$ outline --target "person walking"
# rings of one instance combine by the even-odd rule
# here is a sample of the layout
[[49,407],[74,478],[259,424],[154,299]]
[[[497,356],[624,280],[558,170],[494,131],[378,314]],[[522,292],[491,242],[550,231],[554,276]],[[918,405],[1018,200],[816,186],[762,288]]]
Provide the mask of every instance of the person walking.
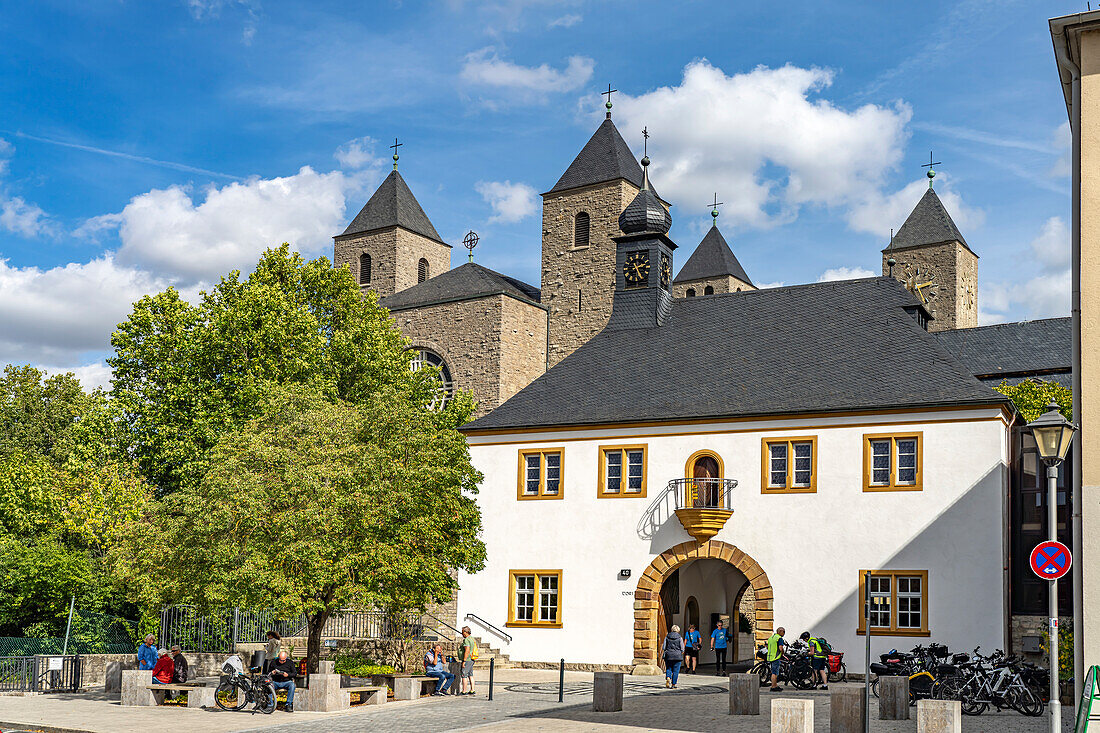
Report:
[[688,630],[684,636],[685,646],[685,656],[684,667],[685,673],[697,674],[697,669],[699,652],[701,645],[701,636],[694,624],[688,624]]
[[281,635],[277,632],[273,630],[269,630],[266,634],[267,641],[264,648],[265,654],[265,659],[263,665],[263,671],[265,674],[269,672],[279,654],[281,646]]
[[812,636],[807,630],[801,634],[800,639],[808,644],[811,652],[811,665],[814,672],[814,686],[821,685],[820,689],[828,690],[828,671],[827,666],[829,646],[823,638]]
[[789,645],[784,639],[785,631],[784,627],[779,627],[767,641],[767,647],[766,660],[770,666],[771,678],[771,684],[770,691],[774,692],[781,691],[783,688],[778,685],[778,677],[780,672],[782,655],[782,648]]
[[461,672],[460,695],[476,695],[473,676],[474,664],[478,656],[477,651],[477,645],[471,634],[470,626],[464,626],[461,631],[462,638],[461,647]]
[[715,654],[716,674],[719,676],[724,676],[726,672],[726,656],[729,638],[728,631],[725,629],[723,620],[719,619],[716,627],[711,635],[711,648]]
[[138,670],[152,670],[156,666],[158,659],[158,655],[156,645],[156,638],[152,633],[145,637],[144,641],[138,648]]
[[673,625],[663,642],[662,654],[666,667],[666,688],[676,688],[680,669],[683,662],[685,649],[684,639],[679,634],[680,629],[679,625]]

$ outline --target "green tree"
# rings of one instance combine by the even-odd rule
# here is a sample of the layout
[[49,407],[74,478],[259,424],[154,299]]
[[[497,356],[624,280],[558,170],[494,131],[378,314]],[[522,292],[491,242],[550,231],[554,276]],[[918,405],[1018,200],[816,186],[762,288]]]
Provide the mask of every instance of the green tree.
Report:
[[[153,542],[137,536],[113,558],[148,606],[168,600],[189,600],[204,609],[232,606],[267,607],[287,616],[305,614],[308,621],[308,657],[311,670],[317,669],[322,628],[334,611],[343,608],[412,609],[449,599],[455,587],[453,569],[478,570],[483,566],[485,549],[478,537],[481,519],[473,496],[481,476],[471,465],[464,437],[452,426],[443,426],[417,390],[404,391],[382,385],[358,405],[334,399],[305,387],[265,386],[260,414],[239,430],[225,433],[210,457],[211,469],[199,486],[187,484],[158,501],[149,519]],[[454,399],[450,416],[465,419],[474,404],[462,393]]]
[[1009,398],[1026,421],[1033,421],[1046,411],[1052,399],[1057,403],[1063,416],[1072,422],[1072,391],[1056,382],[1037,379],[1026,379],[1014,385],[1005,380],[994,389]]
[[[302,384],[329,398],[362,404],[382,388],[393,387],[400,392],[417,391],[428,401],[433,388],[430,370],[411,374],[405,342],[372,292],[364,298],[347,268],[334,269],[326,258],[306,262],[286,245],[264,252],[254,272],[244,279],[235,271],[224,278],[193,307],[173,289],[141,299],[111,338],[117,354],[108,361],[114,370],[112,396],[129,436],[128,450],[138,461],[144,475],[162,492],[197,486],[209,467],[209,454],[218,441],[256,417],[271,384]],[[443,423],[455,420],[453,411],[437,417]]]
[[0,376],[0,441],[0,457],[19,452],[46,457],[57,465],[64,463],[74,447],[73,431],[75,426],[91,409],[96,398],[83,391],[78,380],[70,373],[49,376],[34,367],[7,364]]

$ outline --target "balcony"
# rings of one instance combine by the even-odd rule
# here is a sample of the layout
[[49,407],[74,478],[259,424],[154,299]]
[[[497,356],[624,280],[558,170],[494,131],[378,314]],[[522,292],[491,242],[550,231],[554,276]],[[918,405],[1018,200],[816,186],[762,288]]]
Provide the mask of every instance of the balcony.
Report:
[[733,512],[731,505],[731,493],[737,484],[737,480],[705,478],[703,479],[677,479],[670,481],[666,490],[675,496],[676,507],[675,512],[682,525],[689,534],[700,543],[706,542],[719,532]]

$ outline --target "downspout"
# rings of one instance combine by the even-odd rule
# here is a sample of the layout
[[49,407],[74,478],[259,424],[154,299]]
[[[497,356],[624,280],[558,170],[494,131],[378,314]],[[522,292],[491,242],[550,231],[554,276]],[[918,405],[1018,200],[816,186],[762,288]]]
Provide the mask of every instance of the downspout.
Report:
[[1002,525],[1009,530],[1002,535],[1003,590],[1002,594],[1003,614],[1003,648],[1013,653],[1011,620],[1012,616],[1012,594],[1013,588],[1012,579],[1011,532],[1013,485],[1018,457],[1016,449],[1017,442],[1013,431],[1020,413],[1014,407],[1011,411],[1011,418],[1007,423],[1005,453],[1007,460],[1007,469],[1002,492]]
[[[1059,67],[1070,73],[1071,87],[1070,122],[1072,139],[1071,149],[1072,193],[1071,221],[1072,225],[1071,247],[1072,281],[1071,319],[1072,325],[1072,400],[1073,420],[1079,423],[1081,419],[1081,370],[1082,366],[1081,343],[1081,165],[1081,70],[1068,55],[1066,43],[1055,44]],[[1083,583],[1082,560],[1082,438],[1078,436],[1073,452],[1071,515],[1072,551],[1075,560],[1072,569],[1074,656],[1074,702],[1079,701],[1082,694],[1084,665]]]

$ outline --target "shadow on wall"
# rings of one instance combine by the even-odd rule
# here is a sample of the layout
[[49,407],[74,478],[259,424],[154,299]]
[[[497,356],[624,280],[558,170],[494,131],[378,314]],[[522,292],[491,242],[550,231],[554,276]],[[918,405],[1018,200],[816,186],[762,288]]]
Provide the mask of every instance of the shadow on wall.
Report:
[[[846,637],[855,633],[862,610],[858,586],[860,569],[907,570],[929,570],[928,586],[926,590],[929,636],[872,636],[872,660],[894,648],[904,650],[933,641],[946,644],[954,651],[970,651],[979,643],[987,652],[1005,644],[1004,506],[1007,499],[1002,478],[1002,469],[999,463],[991,469],[964,494],[911,537],[905,545],[884,560],[859,567],[854,559],[851,571],[851,590],[838,605],[807,624],[795,626],[796,619],[784,619],[780,608],[776,609],[775,626],[786,625],[789,637],[804,630],[840,629]],[[858,649],[837,649],[847,652],[845,661],[850,672],[862,672],[864,665],[863,636]],[[861,532],[889,534],[893,529],[867,520]],[[988,547],[976,543],[975,533],[988,533]],[[868,499],[887,499],[897,494],[865,494]],[[842,548],[833,558],[847,565]],[[936,491],[925,484],[924,492]]]
[[637,534],[641,539],[650,541],[650,554],[658,555],[674,545],[687,541],[693,541],[675,515],[675,492],[665,487],[644,511],[637,525]]

